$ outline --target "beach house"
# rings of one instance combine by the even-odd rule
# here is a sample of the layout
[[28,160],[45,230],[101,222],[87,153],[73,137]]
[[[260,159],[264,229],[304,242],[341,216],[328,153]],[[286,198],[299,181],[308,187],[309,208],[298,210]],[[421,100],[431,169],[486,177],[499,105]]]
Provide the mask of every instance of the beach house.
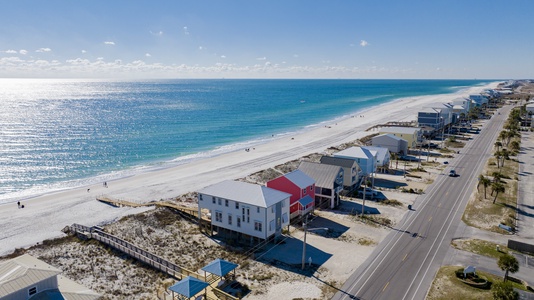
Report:
[[215,229],[218,235],[242,240],[259,241],[279,237],[283,226],[289,225],[289,207],[291,194],[276,190],[265,186],[237,181],[226,180],[222,182],[206,187],[198,191],[198,195],[199,215],[201,215],[201,210],[204,209],[210,210],[212,234]]
[[383,173],[387,172],[389,168],[390,158],[390,153],[388,149],[389,148],[382,147],[368,146],[364,146],[360,148],[368,150],[376,157],[375,164],[375,170],[376,170]]
[[485,96],[481,94],[471,94],[473,95],[469,95],[469,99],[471,99],[474,105],[478,107],[484,105],[488,103],[488,98]]
[[421,129],[417,127],[382,127],[379,132],[381,134],[391,134],[397,137],[404,139],[407,143],[409,148],[415,148],[421,140]]
[[389,133],[385,134],[381,134],[372,138],[371,141],[372,146],[377,147],[383,147],[388,149],[390,153],[396,153],[402,155],[408,155],[408,142],[401,138]]
[[359,186],[360,182],[363,173],[361,169],[355,160],[346,158],[330,156],[322,156],[319,163],[323,164],[332,165],[342,167],[344,171],[344,176],[343,182],[344,188],[350,191]]
[[300,170],[295,170],[295,171],[288,173],[269,181],[266,183],[267,187],[272,188],[286,193],[291,194],[289,208],[290,206],[290,219],[305,215],[314,209],[315,203],[315,180]]
[[321,207],[334,208],[339,205],[339,194],[343,189],[343,180],[344,172],[342,167],[304,161],[299,164],[298,169],[315,180],[315,207]]
[[62,271],[28,254],[24,254],[15,258],[0,263],[0,299],[5,300],[44,299],[81,299],[86,300],[101,299],[100,295],[73,281],[61,276]]
[[462,113],[465,117],[467,115],[471,107],[471,100],[467,98],[461,97],[462,98],[457,98],[452,101],[451,103],[453,106],[453,113],[455,116],[454,120],[458,120],[461,117]]
[[376,153],[362,147],[351,147],[346,149],[339,152],[333,154],[334,157],[344,158],[351,159],[355,160],[361,169],[363,176],[369,176],[376,171],[376,159],[377,161]]

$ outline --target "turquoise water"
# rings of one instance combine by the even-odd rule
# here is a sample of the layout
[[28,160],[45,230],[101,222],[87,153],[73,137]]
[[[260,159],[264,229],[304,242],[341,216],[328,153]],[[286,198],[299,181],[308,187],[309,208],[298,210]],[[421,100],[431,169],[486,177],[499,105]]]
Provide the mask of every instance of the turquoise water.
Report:
[[489,83],[489,81],[443,80],[163,80],[142,82],[75,80],[0,79],[0,202],[8,202],[38,194],[122,177],[149,169],[160,168],[247,147],[288,133],[306,129],[385,103],[406,97],[451,93],[467,87]]

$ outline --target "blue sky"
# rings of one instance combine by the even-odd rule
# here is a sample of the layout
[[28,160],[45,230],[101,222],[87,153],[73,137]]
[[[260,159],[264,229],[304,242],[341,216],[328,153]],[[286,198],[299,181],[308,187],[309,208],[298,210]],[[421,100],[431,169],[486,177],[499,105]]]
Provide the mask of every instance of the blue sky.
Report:
[[321,1],[317,0],[221,1],[196,0],[135,1],[5,0],[0,2],[0,77],[150,78],[336,78],[507,79],[534,78],[534,0],[388,0],[343,0]]

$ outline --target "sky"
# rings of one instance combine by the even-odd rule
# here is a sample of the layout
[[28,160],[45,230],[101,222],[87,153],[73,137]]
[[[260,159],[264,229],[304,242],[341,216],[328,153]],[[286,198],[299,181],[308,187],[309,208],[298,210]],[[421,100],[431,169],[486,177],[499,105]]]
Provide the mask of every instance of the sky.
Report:
[[70,0],[0,0],[0,78],[134,78],[139,79],[162,78],[322,78],[377,79],[533,79],[534,74],[534,1],[530,0],[310,0],[155,0],[151,1],[101,0],[74,1]]

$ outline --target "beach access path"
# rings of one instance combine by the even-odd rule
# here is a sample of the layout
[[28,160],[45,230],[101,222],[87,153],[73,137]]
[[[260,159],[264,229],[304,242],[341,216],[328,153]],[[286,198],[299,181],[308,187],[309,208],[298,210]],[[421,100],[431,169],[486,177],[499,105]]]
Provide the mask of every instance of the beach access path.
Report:
[[365,132],[368,127],[393,121],[414,121],[419,110],[426,104],[448,102],[456,98],[479,93],[485,89],[497,87],[497,82],[484,86],[474,87],[458,93],[407,98],[358,113],[341,121],[290,136],[275,138],[268,142],[254,147],[249,151],[237,151],[160,170],[142,173],[118,180],[108,181],[106,188],[102,183],[44,195],[20,201],[26,207],[18,208],[16,202],[0,205],[0,255],[11,253],[15,248],[28,247],[47,239],[63,236],[61,229],[74,223],[83,224],[87,226],[101,225],[117,220],[126,215],[138,213],[153,208],[114,208],[96,201],[96,197],[104,195],[117,199],[142,202],[173,198],[186,193],[194,191],[223,180],[240,178],[252,173],[269,168],[312,153],[322,153],[326,148],[358,139],[378,131]]

